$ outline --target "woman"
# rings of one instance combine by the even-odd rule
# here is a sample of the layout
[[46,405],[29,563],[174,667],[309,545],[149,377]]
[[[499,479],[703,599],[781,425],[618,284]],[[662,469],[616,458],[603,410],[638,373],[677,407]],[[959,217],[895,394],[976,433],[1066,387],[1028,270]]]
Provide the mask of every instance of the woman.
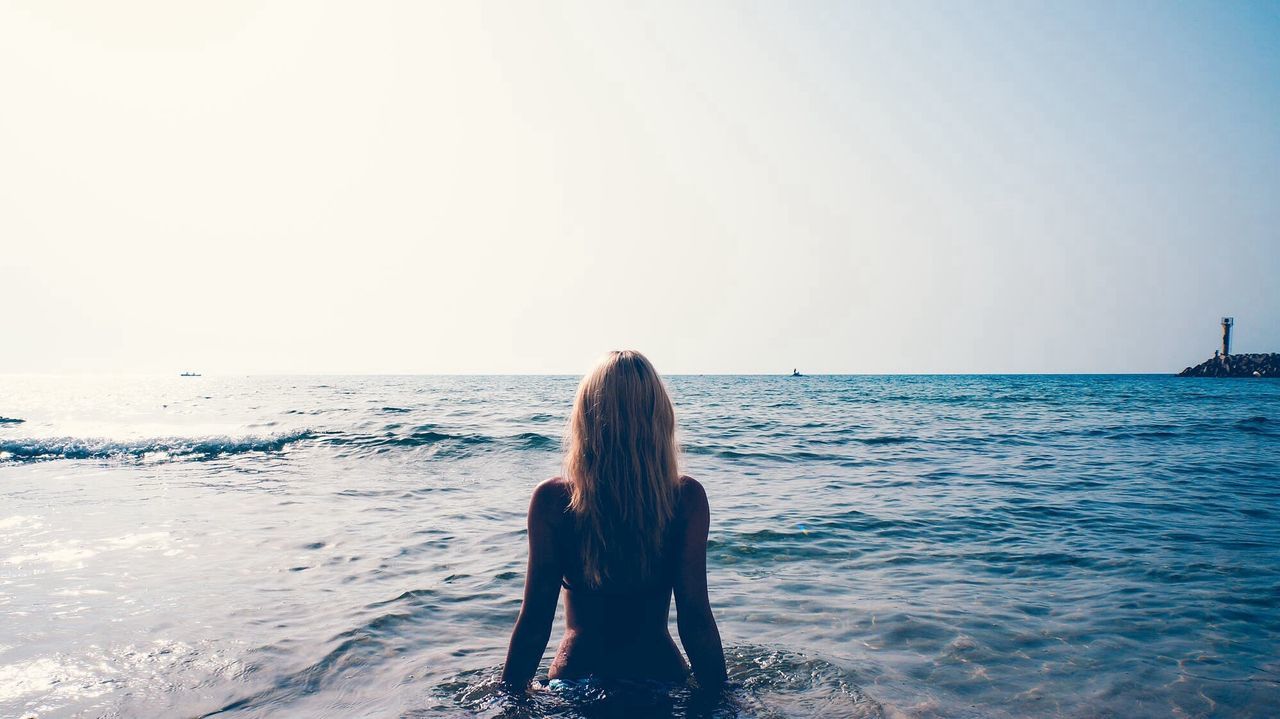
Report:
[[569,424],[564,476],[548,480],[535,487],[528,513],[529,559],[522,607],[513,632],[503,672],[503,682],[523,690],[531,680],[548,642],[560,591],[564,588],[566,630],[548,675],[554,680],[589,677],[684,681],[690,670],[668,632],[669,603],[674,592],[679,634],[698,684],[704,688],[720,685],[726,674],[721,642],[707,595],[706,562],[709,510],[705,493],[699,482],[678,473],[674,409],[659,376],[648,360],[636,351],[612,352],[580,382]]

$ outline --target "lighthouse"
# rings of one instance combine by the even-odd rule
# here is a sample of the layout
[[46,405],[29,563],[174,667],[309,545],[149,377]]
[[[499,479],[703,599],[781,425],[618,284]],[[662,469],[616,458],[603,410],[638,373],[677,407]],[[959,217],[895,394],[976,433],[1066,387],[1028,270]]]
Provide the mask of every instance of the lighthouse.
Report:
[[1221,321],[1222,331],[1222,344],[1221,353],[1224,357],[1230,354],[1231,331],[1234,323],[1234,317],[1223,317]]

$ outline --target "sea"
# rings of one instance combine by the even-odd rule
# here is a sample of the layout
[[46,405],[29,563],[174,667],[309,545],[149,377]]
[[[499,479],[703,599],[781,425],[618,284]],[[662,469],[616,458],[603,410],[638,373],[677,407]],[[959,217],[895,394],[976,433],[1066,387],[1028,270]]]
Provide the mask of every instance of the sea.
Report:
[[[686,473],[702,481],[711,501],[708,582],[733,684],[719,697],[670,686],[540,684],[523,700],[500,692],[496,681],[520,601],[526,555],[525,510],[534,484],[559,472],[564,428],[578,378],[563,376],[4,376],[0,380],[0,717],[1118,717],[1280,717],[1280,381],[1165,376],[670,376]],[[540,677],[564,628],[558,615]]]

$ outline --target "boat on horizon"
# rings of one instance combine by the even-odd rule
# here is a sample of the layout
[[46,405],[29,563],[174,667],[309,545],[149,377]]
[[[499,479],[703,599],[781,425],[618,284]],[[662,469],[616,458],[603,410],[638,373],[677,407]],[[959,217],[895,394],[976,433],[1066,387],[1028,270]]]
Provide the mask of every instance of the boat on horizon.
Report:
[[198,373],[188,371],[180,373],[179,377],[198,377],[202,376]]
[[793,372],[788,376],[793,377],[801,377],[806,376],[801,373],[798,372],[798,369],[793,368]]

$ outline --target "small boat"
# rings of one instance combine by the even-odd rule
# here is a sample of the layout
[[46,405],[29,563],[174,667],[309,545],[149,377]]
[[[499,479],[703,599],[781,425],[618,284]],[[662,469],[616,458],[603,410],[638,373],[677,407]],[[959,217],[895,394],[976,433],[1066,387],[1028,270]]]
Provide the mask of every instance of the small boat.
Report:
[[798,372],[798,369],[793,369],[793,371],[790,376],[793,377],[803,377],[804,375]]
[[197,377],[202,376],[198,373],[190,372],[183,372],[178,376],[185,377]]

